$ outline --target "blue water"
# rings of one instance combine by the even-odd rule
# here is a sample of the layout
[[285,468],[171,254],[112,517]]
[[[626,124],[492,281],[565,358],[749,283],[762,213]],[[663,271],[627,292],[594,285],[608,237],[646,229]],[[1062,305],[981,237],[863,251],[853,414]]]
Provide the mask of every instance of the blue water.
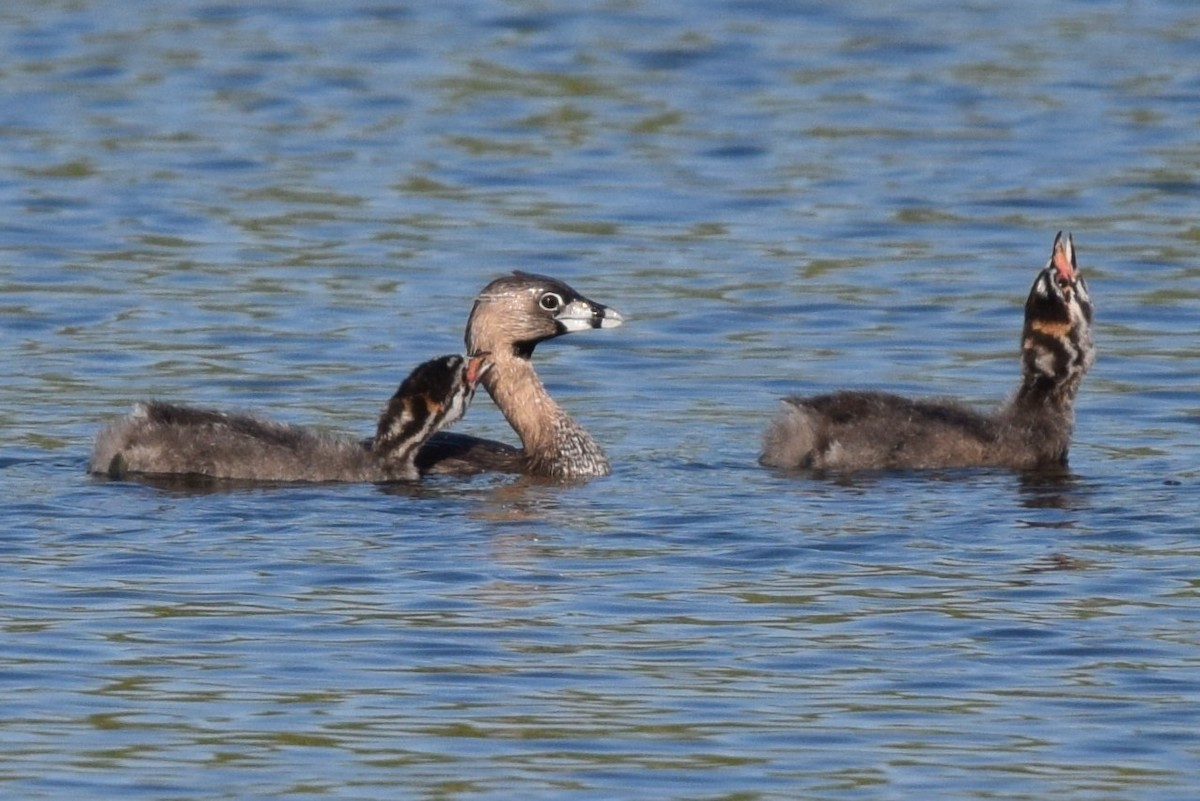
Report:
[[[266,4],[73,2],[8,3],[0,16],[0,474],[0,793],[12,798],[695,799],[1193,799],[1200,788],[1200,367],[1200,11],[1192,2],[749,2]],[[550,390],[607,448],[613,476],[563,487],[506,476],[430,480],[419,487],[318,486],[199,492],[89,479],[84,467],[95,430],[146,396],[222,405],[364,435],[399,380],[419,360],[457,350],[474,292],[510,268],[550,273],[625,314],[626,325],[540,346],[536,363]],[[758,469],[757,441],[780,396],[854,386],[999,403],[1015,384],[1022,300],[1058,229],[1071,230],[1096,308],[1099,360],[1082,387],[1070,475],[1056,481],[987,470],[816,480]],[[482,394],[458,430],[514,441],[503,420]]]

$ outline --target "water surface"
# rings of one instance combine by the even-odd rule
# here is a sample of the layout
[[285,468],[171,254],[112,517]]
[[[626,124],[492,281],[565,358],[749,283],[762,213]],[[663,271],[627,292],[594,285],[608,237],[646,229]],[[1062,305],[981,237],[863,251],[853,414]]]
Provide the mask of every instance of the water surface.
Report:
[[[0,787],[20,798],[829,798],[1191,799],[1200,785],[1197,492],[1200,104],[1200,14],[1191,3],[668,3],[233,4],[80,2],[12,3],[0,12],[0,352],[0,482],[7,508],[0,546]],[[398,381],[419,360],[457,350],[473,293],[511,268],[550,273],[625,314],[627,325],[541,345],[536,362],[550,390],[608,449],[613,476],[569,487],[502,476],[431,480],[419,487],[315,486],[200,492],[90,479],[83,472],[94,431],[141,397],[163,397],[267,412],[281,419],[365,434]],[[1099,358],[1082,389],[1070,474],[1055,478],[976,470],[818,480],[758,469],[757,440],[781,395],[857,386],[999,403],[1015,384],[1021,303],[1059,228],[1072,231],[1097,310]],[[512,441],[504,421],[482,396],[459,429]]]

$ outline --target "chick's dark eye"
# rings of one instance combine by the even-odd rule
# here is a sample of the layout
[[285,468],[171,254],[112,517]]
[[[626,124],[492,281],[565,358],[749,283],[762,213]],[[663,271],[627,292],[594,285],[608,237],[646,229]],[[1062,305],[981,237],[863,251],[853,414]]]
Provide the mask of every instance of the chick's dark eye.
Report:
[[559,309],[563,306],[563,298],[556,294],[549,292],[541,296],[539,303],[541,308],[548,311],[555,311]]

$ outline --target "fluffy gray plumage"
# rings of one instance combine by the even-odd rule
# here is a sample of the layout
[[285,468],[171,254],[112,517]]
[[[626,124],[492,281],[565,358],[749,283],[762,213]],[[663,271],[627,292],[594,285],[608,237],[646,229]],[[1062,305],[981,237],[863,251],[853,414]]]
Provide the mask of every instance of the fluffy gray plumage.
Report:
[[129,415],[103,428],[96,438],[89,470],[119,479],[131,475],[203,477],[216,480],[298,482],[382,482],[415,480],[421,475],[414,461],[419,448],[433,433],[463,417],[480,376],[490,367],[484,356],[468,360],[454,354],[420,364],[399,387],[382,414],[374,438],[364,441],[264,419],[256,416],[157,402],[138,403]]

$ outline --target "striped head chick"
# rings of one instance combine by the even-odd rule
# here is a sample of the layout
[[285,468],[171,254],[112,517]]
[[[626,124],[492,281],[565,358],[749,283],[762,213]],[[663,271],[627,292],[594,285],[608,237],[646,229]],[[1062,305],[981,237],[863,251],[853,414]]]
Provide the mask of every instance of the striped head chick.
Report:
[[471,403],[480,380],[492,366],[491,353],[481,352],[468,357],[457,355],[442,356],[420,364],[406,377],[388,403],[379,421],[376,434],[371,443],[371,450],[391,480],[415,480],[421,477],[415,463],[417,452],[432,435],[460,420]]
[[1092,331],[1093,309],[1086,284],[1077,266],[1072,237],[1060,231],[1056,236],[1049,261],[1036,277],[1025,305],[1025,318],[1021,344],[1023,379],[1015,400],[1016,406],[1047,403],[1070,408],[1083,377],[1093,363],[1095,355]]

